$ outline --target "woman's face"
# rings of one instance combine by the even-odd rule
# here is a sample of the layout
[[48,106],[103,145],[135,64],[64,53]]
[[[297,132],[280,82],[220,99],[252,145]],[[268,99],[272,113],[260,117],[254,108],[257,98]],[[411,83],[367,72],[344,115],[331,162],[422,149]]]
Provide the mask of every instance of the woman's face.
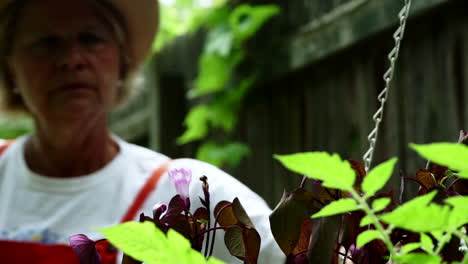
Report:
[[60,0],[28,1],[22,12],[18,22],[12,51],[8,60],[8,64],[15,86],[19,91],[28,109],[36,120],[40,122],[65,122],[99,115],[103,117],[115,102],[120,76],[120,48],[110,25],[100,16],[93,0],[68,1]]

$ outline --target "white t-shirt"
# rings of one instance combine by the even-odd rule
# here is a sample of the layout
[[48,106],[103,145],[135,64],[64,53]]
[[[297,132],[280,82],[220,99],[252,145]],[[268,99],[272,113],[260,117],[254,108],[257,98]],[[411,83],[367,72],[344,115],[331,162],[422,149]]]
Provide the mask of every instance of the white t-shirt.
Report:
[[[118,155],[102,169],[91,174],[73,178],[52,178],[36,174],[27,167],[23,155],[25,142],[28,136],[24,136],[13,142],[0,157],[0,239],[30,241],[52,244],[61,243],[68,244],[68,236],[76,234],[85,234],[93,239],[103,238],[101,234],[94,229],[118,224],[121,219],[152,172],[167,161],[168,157],[145,148],[134,145],[114,137],[120,148]],[[237,180],[212,165],[193,159],[177,159],[172,162],[168,169],[183,168],[192,170],[192,180],[190,187],[191,206],[192,211],[202,206],[198,198],[204,196],[199,178],[206,174],[210,188],[211,212],[220,200],[232,201],[237,196],[254,224],[262,240],[259,263],[284,263],[285,257],[274,240],[270,230],[268,217],[271,211],[263,199]],[[171,198],[178,193],[165,172],[142,209],[146,216],[152,216],[152,208],[158,201],[168,204]],[[242,263],[236,258],[231,256],[224,245],[224,231],[218,229],[214,251],[214,256],[228,263]]]

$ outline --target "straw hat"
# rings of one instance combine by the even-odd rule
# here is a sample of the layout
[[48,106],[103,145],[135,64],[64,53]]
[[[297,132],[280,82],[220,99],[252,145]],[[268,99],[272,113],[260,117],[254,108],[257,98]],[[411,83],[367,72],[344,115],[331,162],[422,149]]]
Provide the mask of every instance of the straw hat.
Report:
[[[153,41],[157,33],[159,22],[159,7],[158,0],[105,0],[117,9],[125,19],[126,27],[128,35],[127,43],[128,47],[128,55],[130,59],[130,71],[134,70],[143,63],[145,59],[149,54],[151,50]],[[0,10],[5,7],[14,0],[0,0]]]

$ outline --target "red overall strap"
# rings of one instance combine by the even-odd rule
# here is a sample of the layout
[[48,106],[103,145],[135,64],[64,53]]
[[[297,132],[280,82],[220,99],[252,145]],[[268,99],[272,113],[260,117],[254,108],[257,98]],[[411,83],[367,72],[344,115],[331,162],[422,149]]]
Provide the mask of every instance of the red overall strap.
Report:
[[[136,197],[131,206],[127,211],[121,221],[122,223],[134,220],[137,215],[141,209],[142,206],[148,197],[155,188],[159,180],[164,173],[167,169],[171,162],[171,160],[169,160],[153,172],[145,184],[140,190]],[[106,239],[96,244],[96,249],[101,257],[102,264],[112,264],[116,263],[117,259],[117,255],[118,251]]]
[[11,144],[12,142],[13,144],[14,140],[7,140],[4,144],[0,146],[0,157],[3,153]]
[[160,178],[166,171],[171,162],[170,159],[152,173],[152,174],[145,184],[136,197],[130,208],[129,208],[124,216],[121,221],[122,223],[125,222],[134,220],[138,213],[140,209],[148,197],[155,188]]

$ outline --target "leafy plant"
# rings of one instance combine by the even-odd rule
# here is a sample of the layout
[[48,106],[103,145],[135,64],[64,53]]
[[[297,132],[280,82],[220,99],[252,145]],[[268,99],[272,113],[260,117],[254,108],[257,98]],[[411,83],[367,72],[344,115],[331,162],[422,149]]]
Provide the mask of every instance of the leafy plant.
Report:
[[[188,94],[189,98],[196,100],[192,109],[187,115],[184,124],[188,129],[177,139],[177,144],[185,144],[190,142],[203,140],[197,153],[197,158],[219,166],[227,165],[236,166],[242,158],[250,153],[248,146],[242,143],[232,141],[232,134],[237,124],[239,112],[241,111],[242,101],[255,80],[255,73],[243,79],[237,79],[233,78],[236,69],[245,57],[244,44],[273,16],[279,13],[279,8],[275,5],[260,5],[254,6],[244,4],[234,7],[224,5],[214,9],[195,25],[203,26],[207,29],[205,48],[199,59],[199,73],[192,88]],[[222,137],[213,137],[217,134]],[[202,96],[204,100],[199,100]]]
[[[208,181],[206,176],[201,177],[204,196],[199,198],[203,206],[197,209],[192,213],[190,209],[191,205],[188,192],[192,176],[189,169],[175,169],[168,172],[170,179],[175,186],[178,194],[173,197],[168,205],[161,203],[155,204],[152,217],[140,214],[140,223],[134,222],[129,222],[107,228],[99,229],[111,244],[125,252],[122,264],[143,263],[201,263],[213,264],[222,262],[212,257],[214,246],[216,230],[222,229],[226,231],[224,236],[225,244],[231,254],[249,264],[257,263],[260,247],[261,239],[253,224],[237,198],[230,202],[221,200],[214,209],[215,222],[212,228],[210,221],[210,197]],[[99,241],[94,241],[81,234],[70,237],[70,244],[79,258],[81,264],[101,264],[100,257],[96,248]],[[202,255],[203,244],[205,249]]]
[[[425,264],[430,263],[447,263],[455,257],[443,253],[453,240],[468,243],[468,239],[464,226],[468,224],[468,196],[460,196],[453,188],[458,179],[468,177],[468,147],[462,144],[437,143],[425,145],[410,144],[412,148],[422,156],[438,164],[435,170],[443,172],[444,177],[436,176],[429,170],[421,171],[433,178],[431,188],[424,186],[426,192],[420,192],[420,196],[398,206],[394,203],[392,193],[377,194],[390,179],[397,160],[393,158],[377,166],[367,174],[359,163],[342,160],[337,154],[332,155],[322,152],[299,153],[290,155],[275,156],[285,167],[314,180],[314,192],[309,192],[304,189],[305,180],[291,195],[285,195],[270,217],[272,231],[283,252],[288,256],[288,263],[309,263],[302,257],[293,250],[302,238],[299,227],[307,220],[307,216],[312,214],[313,224],[307,234],[311,234],[309,240],[301,243],[308,243],[309,252],[308,257],[311,262],[317,253],[313,250],[324,246],[315,244],[320,235],[320,225],[328,222],[333,224],[329,229],[338,230],[334,244],[328,248],[330,252],[318,252],[322,257],[321,263],[329,263],[338,259],[338,255],[355,263],[385,263],[389,260],[393,263]],[[446,178],[457,178],[443,191],[439,187]],[[458,252],[462,259],[460,263],[468,264],[468,254],[463,255]],[[420,169],[416,178],[422,178]],[[340,251],[340,247],[344,248],[344,252]],[[421,183],[427,181],[416,180]]]

